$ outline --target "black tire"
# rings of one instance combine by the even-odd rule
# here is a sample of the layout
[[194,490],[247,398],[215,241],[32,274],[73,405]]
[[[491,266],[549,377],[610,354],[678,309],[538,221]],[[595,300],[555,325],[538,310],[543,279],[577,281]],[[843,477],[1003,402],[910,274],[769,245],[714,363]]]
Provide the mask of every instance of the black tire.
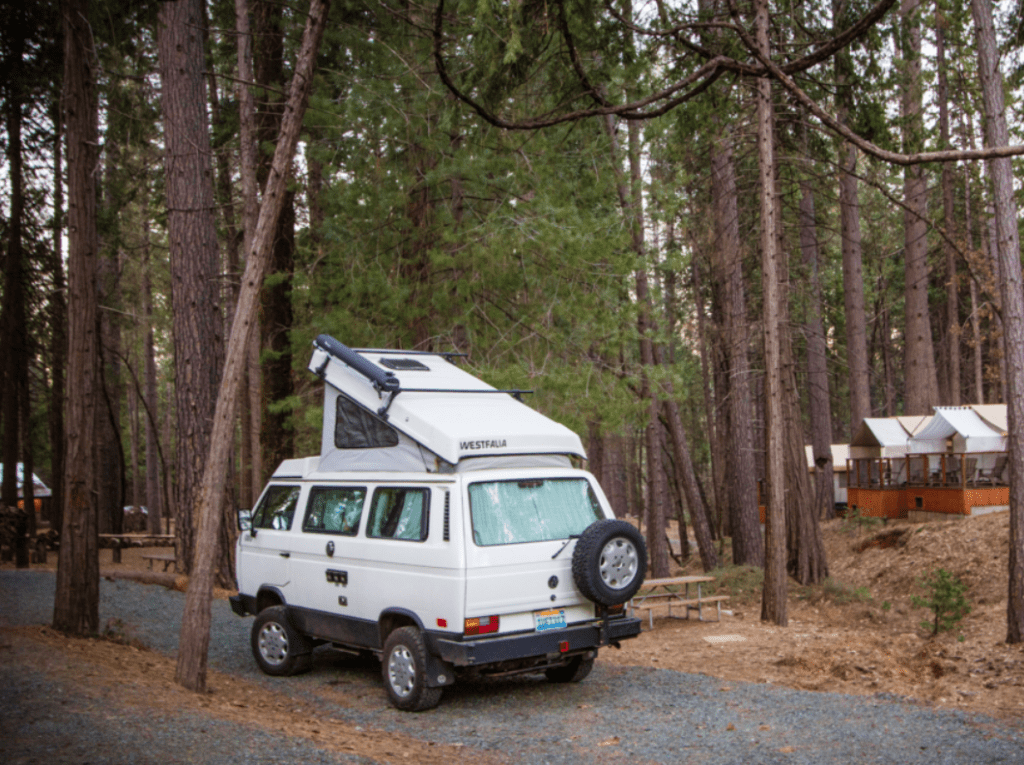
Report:
[[428,687],[426,680],[427,651],[425,643],[419,630],[413,626],[405,626],[392,631],[385,642],[381,663],[383,683],[390,703],[398,709],[406,711],[421,711],[437,707],[443,690],[440,686],[435,688]]
[[636,528],[627,522],[615,519],[603,519],[594,522],[585,530],[576,544],[572,562],[572,571],[575,584],[584,596],[600,605],[613,606],[628,602],[642,585],[647,568],[647,555],[646,546],[642,536]]
[[310,653],[312,648],[310,641],[292,626],[287,616],[287,609],[283,606],[279,605],[266,608],[256,616],[251,633],[251,646],[254,657],[261,670],[268,675],[277,676],[288,676],[307,671],[311,665]]
[[586,658],[582,655],[573,658],[564,666],[548,668],[545,672],[546,677],[550,682],[557,683],[573,683],[580,682],[588,676],[593,668],[595,662],[595,658]]

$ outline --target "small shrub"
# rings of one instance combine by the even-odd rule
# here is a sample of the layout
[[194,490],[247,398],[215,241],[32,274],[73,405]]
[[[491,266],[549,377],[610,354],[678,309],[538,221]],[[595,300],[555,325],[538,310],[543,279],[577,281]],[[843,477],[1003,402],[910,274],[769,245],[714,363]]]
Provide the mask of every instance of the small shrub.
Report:
[[843,604],[872,601],[872,597],[868,588],[864,586],[856,587],[851,587],[831,577],[827,577],[820,585],[809,585],[798,590],[798,597],[812,603],[818,603],[822,601],[830,601],[836,604]]
[[763,588],[764,570],[758,567],[729,565],[710,571],[708,575],[715,576],[715,582],[705,585],[705,593],[710,594],[728,594],[735,601],[743,602],[754,601],[760,598]]
[[882,611],[887,612],[891,610],[892,606],[891,602],[887,600],[885,600],[881,605]]
[[920,626],[935,635],[943,631],[952,631],[972,610],[965,596],[967,586],[958,577],[941,568],[917,583],[928,590],[927,597],[912,596],[912,602],[915,607],[929,608],[934,614],[934,621],[920,621]]
[[842,525],[845,530],[852,533],[868,529],[876,528],[884,523],[884,519],[876,517],[863,515],[859,507],[853,507],[848,509],[843,517]]

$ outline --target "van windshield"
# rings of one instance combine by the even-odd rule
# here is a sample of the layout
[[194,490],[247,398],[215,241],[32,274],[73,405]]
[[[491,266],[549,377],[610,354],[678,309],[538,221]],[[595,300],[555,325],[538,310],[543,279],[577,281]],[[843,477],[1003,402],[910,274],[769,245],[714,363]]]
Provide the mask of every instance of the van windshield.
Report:
[[488,546],[565,539],[573,535],[579,535],[594,521],[603,517],[599,502],[588,481],[581,478],[567,479],[536,479],[472,483],[468,488],[474,540],[478,546]]

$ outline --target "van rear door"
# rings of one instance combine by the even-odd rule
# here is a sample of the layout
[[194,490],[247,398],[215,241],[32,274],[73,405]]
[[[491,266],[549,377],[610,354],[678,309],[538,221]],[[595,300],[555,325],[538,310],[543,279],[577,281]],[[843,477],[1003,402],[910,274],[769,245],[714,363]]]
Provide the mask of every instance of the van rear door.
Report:
[[576,537],[592,523],[606,515],[599,494],[591,485],[588,475],[581,471],[514,478],[480,476],[467,484],[468,522],[471,533],[467,546],[467,581],[466,618],[499,617],[498,632],[504,633],[552,629],[595,617],[594,605],[579,593],[573,581],[571,566]]

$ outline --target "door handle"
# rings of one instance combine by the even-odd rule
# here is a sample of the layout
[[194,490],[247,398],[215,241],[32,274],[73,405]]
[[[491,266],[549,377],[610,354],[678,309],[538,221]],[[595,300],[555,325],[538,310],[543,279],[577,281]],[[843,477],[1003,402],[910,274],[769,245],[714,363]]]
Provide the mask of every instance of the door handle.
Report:
[[290,552],[280,552],[279,554],[281,557],[288,558],[290,557]]

